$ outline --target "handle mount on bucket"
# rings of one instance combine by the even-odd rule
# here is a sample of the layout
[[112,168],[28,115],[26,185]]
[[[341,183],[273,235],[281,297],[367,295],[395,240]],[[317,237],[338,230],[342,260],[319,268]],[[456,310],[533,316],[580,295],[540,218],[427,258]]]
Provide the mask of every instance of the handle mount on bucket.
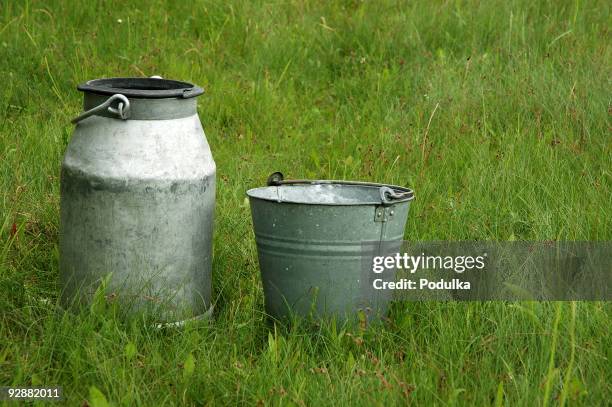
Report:
[[393,204],[395,200],[399,200],[414,196],[413,195],[412,191],[401,192],[399,193],[391,188],[383,185],[380,189],[380,196],[383,204]]
[[270,186],[277,186],[282,184],[283,183],[284,175],[280,172],[274,172],[268,177],[267,181],[267,185]]
[[[101,111],[106,110],[111,113],[117,115],[120,119],[125,120],[129,118],[130,114],[130,104],[129,100],[125,95],[121,94],[114,94],[108,98],[105,102],[89,110],[84,112],[77,117],[71,120],[72,123],[75,124],[82,120],[95,114]],[[117,108],[112,107],[111,105],[115,100],[119,100]]]

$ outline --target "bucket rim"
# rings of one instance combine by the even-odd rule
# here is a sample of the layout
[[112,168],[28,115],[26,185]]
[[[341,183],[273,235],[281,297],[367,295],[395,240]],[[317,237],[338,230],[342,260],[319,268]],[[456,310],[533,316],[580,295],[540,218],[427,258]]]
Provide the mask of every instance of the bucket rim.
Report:
[[180,98],[184,99],[199,96],[205,92],[202,88],[194,84],[187,82],[175,80],[159,78],[137,77],[112,77],[89,80],[78,85],[77,88],[80,91],[104,95],[108,95],[121,94],[127,97],[146,99]]
[[[266,201],[282,204],[311,205],[316,206],[361,206],[384,205],[392,205],[411,201],[415,198],[413,189],[406,187],[390,184],[357,181],[339,180],[300,180],[290,181],[288,180],[278,185],[271,185],[253,188],[247,190],[246,195],[251,199]],[[293,200],[284,200],[280,201],[277,199],[259,196],[255,196],[254,192],[270,188],[289,187],[301,187],[311,185],[338,185],[357,186],[373,188],[390,188],[393,192],[400,193],[405,196],[395,199],[391,202],[382,200],[382,198],[378,201],[368,201],[348,203],[346,202],[339,203],[321,202],[310,202],[306,201],[300,202]]]

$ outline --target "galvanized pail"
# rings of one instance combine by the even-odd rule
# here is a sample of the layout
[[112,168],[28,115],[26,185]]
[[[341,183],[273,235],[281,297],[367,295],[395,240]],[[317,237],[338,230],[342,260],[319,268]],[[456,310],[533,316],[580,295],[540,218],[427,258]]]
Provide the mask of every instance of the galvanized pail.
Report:
[[84,113],[73,120],[76,127],[65,154],[61,168],[60,279],[63,303],[89,303],[101,282],[106,281],[106,294],[110,300],[119,302],[130,310],[153,309],[160,312],[160,321],[174,321],[199,315],[207,311],[211,303],[211,275],[213,222],[215,198],[215,164],[196,110],[196,97],[203,93],[202,89],[189,83],[158,78],[113,78],[88,81],[77,88],[84,92]]
[[410,203],[414,196],[411,190],[403,187],[363,182],[283,180],[281,173],[275,173],[268,179],[268,186],[248,190],[264,291],[266,312],[274,318],[283,319],[292,316],[331,316],[341,320],[350,320],[362,313],[369,319],[376,319],[386,312],[391,296],[388,291],[375,290],[367,280],[371,277],[363,260],[372,254],[367,250],[378,242],[402,242]]

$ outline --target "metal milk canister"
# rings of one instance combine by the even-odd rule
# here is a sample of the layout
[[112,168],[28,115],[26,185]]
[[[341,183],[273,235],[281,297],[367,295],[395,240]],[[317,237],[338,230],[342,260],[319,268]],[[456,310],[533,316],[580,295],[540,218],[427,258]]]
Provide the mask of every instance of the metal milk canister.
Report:
[[106,298],[118,301],[129,310],[157,309],[161,320],[174,321],[204,314],[211,305],[211,269],[216,167],[196,110],[196,97],[204,93],[201,88],[189,83],[158,78],[116,78],[92,80],[78,86],[84,93],[84,113],[73,120],[76,127],[65,153],[61,169],[60,230],[60,280],[63,304],[88,304],[104,280]]

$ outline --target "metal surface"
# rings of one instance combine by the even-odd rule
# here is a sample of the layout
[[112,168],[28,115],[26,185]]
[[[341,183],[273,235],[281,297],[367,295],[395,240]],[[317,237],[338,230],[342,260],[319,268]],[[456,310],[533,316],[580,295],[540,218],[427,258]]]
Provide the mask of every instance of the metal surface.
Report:
[[[152,310],[160,313],[160,321],[175,321],[205,313],[211,302],[212,237],[215,196],[215,165],[196,110],[196,100],[175,98],[159,99],[133,98],[129,100],[131,115],[128,120],[120,120],[106,109],[98,111],[78,123],[64,157],[61,174],[60,273],[63,303],[67,305],[74,303],[90,303],[98,286],[107,276],[106,296],[113,301],[119,301],[128,310]],[[98,105],[109,96],[86,92],[83,105],[86,110]]]
[[[129,118],[133,120],[163,120],[183,118],[192,116],[197,113],[197,99],[193,98],[184,99],[180,98],[168,99],[142,99],[132,98],[130,104]],[[87,110],[94,108],[108,99],[108,96],[91,93],[85,93],[84,98],[84,109]],[[102,116],[116,119],[117,115],[105,110],[96,111],[96,116]],[[172,103],[168,102],[172,99]]]
[[[250,201],[265,298],[266,312],[274,318],[283,319],[294,313],[301,316],[333,316],[341,320],[354,317],[361,310],[369,319],[376,319],[386,312],[390,298],[388,291],[376,291],[364,281],[364,242],[401,242],[413,194],[410,189],[396,186],[349,181],[314,181],[300,180],[286,181],[272,174],[273,185],[247,191]],[[390,188],[393,193],[402,196],[393,202],[384,202],[381,198],[381,188]]]

